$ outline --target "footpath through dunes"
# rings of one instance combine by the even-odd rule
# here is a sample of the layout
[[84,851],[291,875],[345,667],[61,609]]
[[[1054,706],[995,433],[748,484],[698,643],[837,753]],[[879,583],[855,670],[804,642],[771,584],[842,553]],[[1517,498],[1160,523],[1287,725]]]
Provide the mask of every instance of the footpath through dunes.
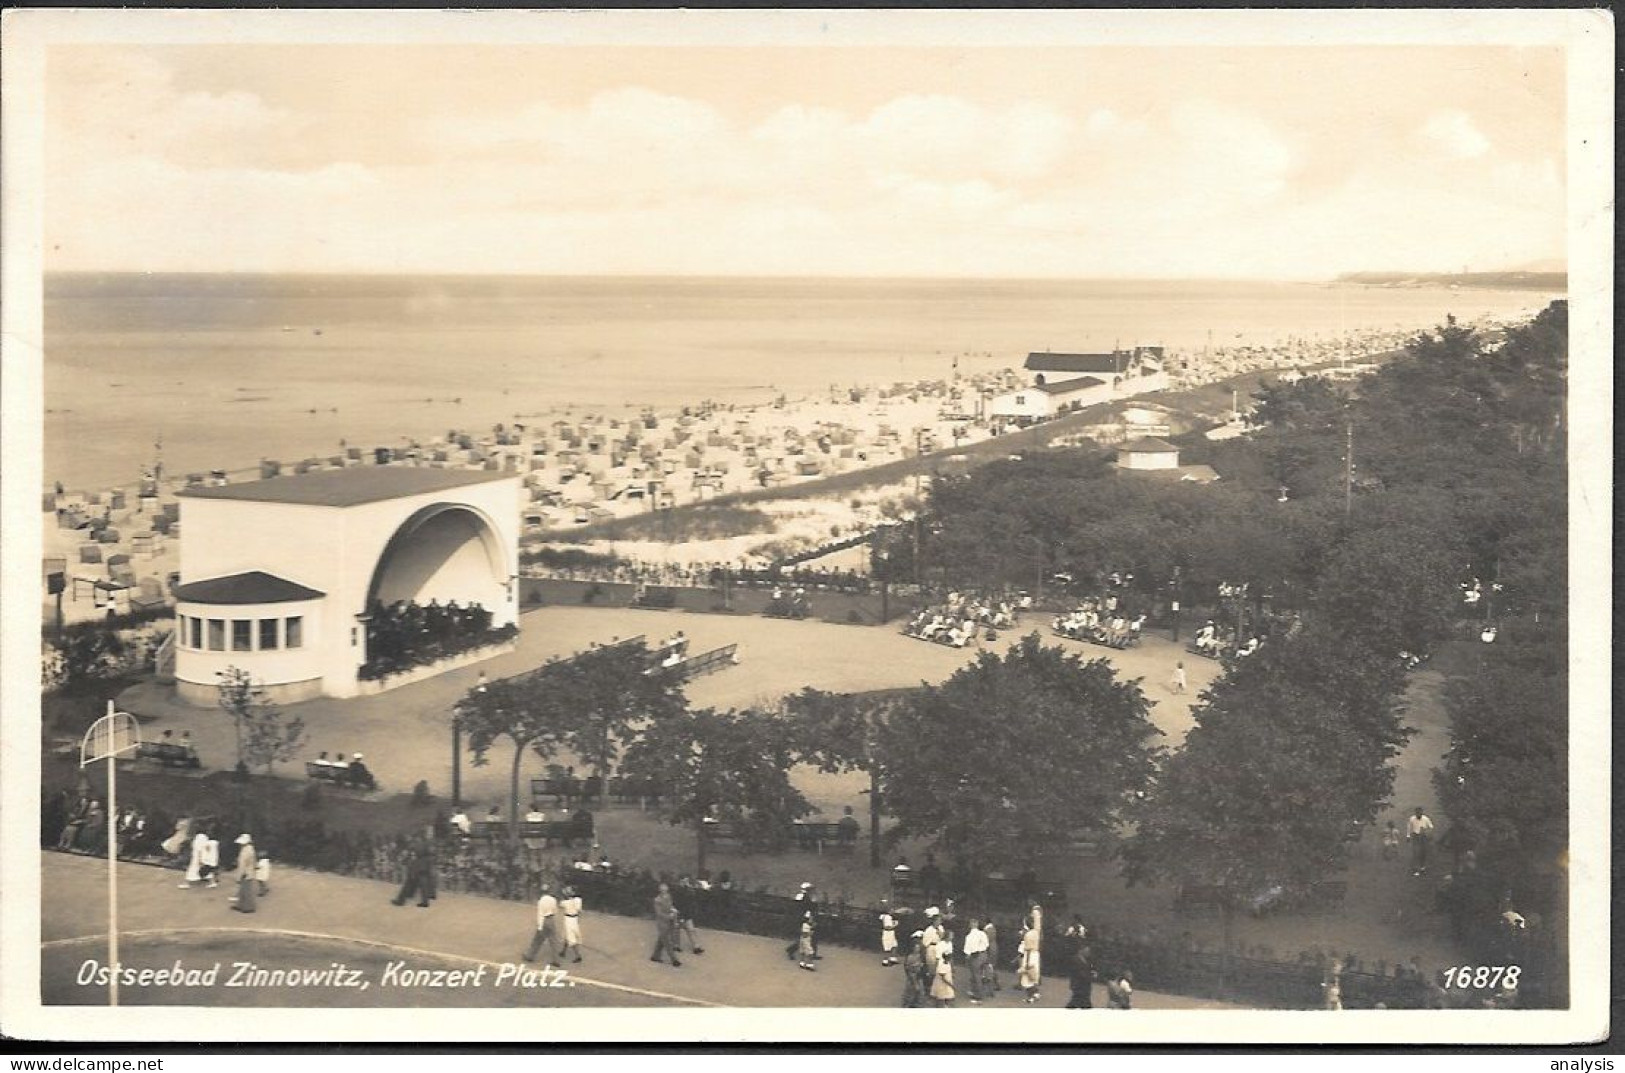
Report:
[[[651,961],[653,922],[583,910],[583,963],[566,966],[575,988],[496,983],[503,966],[518,965],[535,926],[533,905],[452,893],[441,895],[429,909],[390,906],[393,887],[380,882],[283,869],[252,917],[233,912],[227,902],[228,888],[177,890],[175,870],[125,863],[119,865],[121,960],[133,968],[205,968],[220,961],[224,978],[235,960],[266,968],[324,968],[337,961],[372,972],[370,988],[352,994],[325,986],[290,995],[288,988],[266,987],[231,996],[225,987],[142,992],[152,1003],[200,1006],[594,1006],[897,1007],[902,993],[900,967],[880,967],[877,953],[825,946],[816,972],[800,971],[776,938],[710,931],[702,933],[703,955],[683,955],[681,968]],[[41,888],[42,991],[48,1001],[96,1005],[106,1001],[106,987],[73,982],[87,960],[106,962],[105,861],[44,851]],[[385,966],[404,961],[411,970],[488,967],[484,983],[468,989],[425,987],[395,988],[381,978]],[[1135,1005],[1152,1009],[1235,1009],[1225,1003],[1138,991]],[[1047,980],[1039,1006],[1064,1007],[1068,990],[1062,980]],[[986,1007],[1025,1008],[1006,970],[1005,987]],[[1104,988],[1096,987],[1095,1002],[1104,1006]]]

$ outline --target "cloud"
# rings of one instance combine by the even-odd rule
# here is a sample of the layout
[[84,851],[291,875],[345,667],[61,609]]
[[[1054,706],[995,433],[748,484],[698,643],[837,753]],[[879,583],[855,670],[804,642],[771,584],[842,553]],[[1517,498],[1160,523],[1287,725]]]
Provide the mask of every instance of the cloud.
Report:
[[[312,94],[294,99],[261,80],[257,94],[228,80],[194,87],[149,55],[93,49],[64,58],[49,107],[48,232],[62,267],[188,269],[1024,275],[1315,276],[1349,267],[1457,267],[1505,248],[1526,262],[1561,251],[1563,176],[1555,161],[1494,146],[1463,110],[1397,110],[1359,134],[1319,123],[1309,109],[1282,109],[1202,92],[1093,91],[1024,97],[973,88],[861,100],[833,93],[753,109],[748,98],[660,83],[609,85],[579,97],[506,95],[499,105],[446,93],[419,109],[326,111]],[[1483,164],[1444,169],[1439,156]]]
[[1480,130],[1469,115],[1459,110],[1446,110],[1432,113],[1417,130],[1416,135],[1421,142],[1453,158],[1466,159],[1481,157],[1491,149],[1491,142]]

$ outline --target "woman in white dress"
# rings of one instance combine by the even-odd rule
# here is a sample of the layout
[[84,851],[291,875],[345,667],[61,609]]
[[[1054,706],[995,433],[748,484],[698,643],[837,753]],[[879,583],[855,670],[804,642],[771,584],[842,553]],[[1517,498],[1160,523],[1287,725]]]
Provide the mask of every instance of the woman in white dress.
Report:
[[559,954],[561,962],[564,955],[573,951],[572,963],[582,962],[580,914],[582,909],[582,900],[572,887],[566,886],[563,892],[564,896],[559,906],[563,924],[563,947]]
[[180,889],[190,889],[194,883],[200,882],[203,878],[203,868],[210,839],[207,830],[200,828],[191,840],[190,858],[183,883],[179,884]]
[[937,945],[934,972],[930,986],[930,995],[935,1006],[940,1007],[951,1006],[956,995],[952,969],[953,946],[951,941],[944,939]]
[[1037,927],[1030,927],[1023,933],[1019,948],[1018,975],[1018,987],[1027,991],[1026,1003],[1033,1004],[1040,996],[1041,967],[1039,933]]

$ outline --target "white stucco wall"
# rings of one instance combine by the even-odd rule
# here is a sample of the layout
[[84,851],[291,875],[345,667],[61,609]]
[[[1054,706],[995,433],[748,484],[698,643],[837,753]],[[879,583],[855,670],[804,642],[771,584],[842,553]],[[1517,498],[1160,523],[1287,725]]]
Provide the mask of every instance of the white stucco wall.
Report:
[[[323,599],[262,604],[240,604],[226,605],[178,602],[176,612],[175,676],[179,690],[194,703],[215,703],[217,675],[233,665],[247,672],[277,699],[289,699],[286,687],[315,682],[309,689],[295,691],[319,696],[322,660]],[[250,620],[252,651],[232,651],[232,620]],[[259,622],[263,619],[278,619],[278,648],[259,650]],[[224,649],[219,651],[208,649],[208,619],[224,621]],[[190,648],[190,636],[184,628],[184,619],[194,617],[205,620],[201,648]],[[286,648],[286,618],[300,617],[302,634],[300,648]]]
[[[416,517],[415,538],[399,544],[383,579],[397,598],[407,598],[409,579],[420,579],[426,590],[414,598],[481,602],[493,615],[493,625],[515,624],[518,616],[516,577],[522,489],[519,476],[345,507],[230,499],[181,498],[182,537],[179,558],[182,584],[256,569],[323,592],[317,623],[306,625],[321,642],[311,646],[326,696],[350,696],[356,693],[356,673],[365,659],[363,615],[378,562],[398,530]],[[491,539],[478,539],[474,516],[490,529]]]
[[1050,396],[1035,388],[1027,388],[1017,391],[993,396],[988,405],[988,412],[995,417],[1041,418],[1051,416]]
[[1118,468],[1138,470],[1169,469],[1178,468],[1178,452],[1123,452],[1118,455]]

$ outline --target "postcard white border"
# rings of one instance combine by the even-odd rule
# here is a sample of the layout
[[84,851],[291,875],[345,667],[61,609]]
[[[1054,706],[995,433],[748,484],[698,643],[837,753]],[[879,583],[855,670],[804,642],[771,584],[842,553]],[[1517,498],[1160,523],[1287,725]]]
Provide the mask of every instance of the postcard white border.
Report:
[[[3,124],[0,170],[4,201],[3,342],[0,384],[4,470],[0,581],[7,595],[0,644],[0,747],[0,802],[6,821],[0,846],[0,1029],[26,1039],[150,1041],[242,1039],[250,1030],[257,1041],[889,1041],[1067,1043],[1279,1043],[1556,1044],[1600,1039],[1608,1031],[1609,924],[1612,447],[1613,25],[1611,12],[1590,10],[990,11],[739,11],[487,12],[14,10],[4,12]],[[532,1010],[400,1010],[129,1008],[42,1007],[39,1003],[39,857],[32,819],[38,806],[38,491],[42,486],[41,258],[43,98],[45,49],[67,43],[315,43],[472,43],[989,46],[1136,45],[1492,44],[1562,46],[1568,57],[1568,203],[1572,349],[1570,393],[1571,733],[1571,999],[1568,1011],[1398,1011],[1290,1012],[1141,1011],[1108,1019],[1047,1010],[958,1010],[951,1014],[901,1010],[577,1010],[541,1025]]]

